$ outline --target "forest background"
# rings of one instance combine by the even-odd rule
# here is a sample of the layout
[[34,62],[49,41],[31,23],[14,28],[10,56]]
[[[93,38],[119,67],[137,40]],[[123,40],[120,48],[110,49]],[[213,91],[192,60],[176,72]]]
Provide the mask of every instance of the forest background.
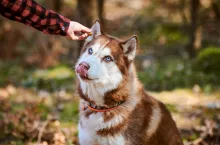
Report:
[[[106,33],[120,38],[124,40],[135,34],[138,35],[139,45],[135,62],[138,70],[138,77],[144,85],[147,92],[166,104],[176,122],[185,145],[220,145],[220,26],[220,0],[102,0],[35,0],[40,4],[59,13],[70,19],[78,22],[88,27],[92,26],[96,19],[100,19]],[[78,111],[78,102],[79,98],[75,90],[76,76],[74,70],[74,65],[79,55],[83,41],[73,41],[64,37],[58,36],[46,35],[32,28],[16,22],[0,17],[0,144],[7,145],[29,145],[40,144],[44,145],[51,144],[55,145],[70,144],[78,144],[77,133]]]

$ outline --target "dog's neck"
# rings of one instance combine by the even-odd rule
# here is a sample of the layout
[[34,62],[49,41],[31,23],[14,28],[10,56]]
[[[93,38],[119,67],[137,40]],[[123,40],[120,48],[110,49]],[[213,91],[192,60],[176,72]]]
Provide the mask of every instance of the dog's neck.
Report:
[[123,101],[118,102],[116,105],[115,105],[111,107],[99,106],[97,106],[91,103],[87,102],[87,103],[84,107],[83,105],[84,109],[88,108],[92,111],[97,112],[105,112],[110,111],[115,109],[119,106],[125,102]]
[[[81,84],[85,82],[80,82],[79,87],[79,93],[81,97],[82,98],[87,102],[88,102],[94,106],[99,106],[109,108],[116,106],[122,102],[126,101],[127,98],[136,94],[138,89],[138,84],[139,84],[136,74],[135,68],[133,64],[131,64],[129,68],[128,74],[119,84],[119,85],[112,89],[110,87],[110,90],[106,90],[109,88],[103,87],[105,88],[101,88],[97,85],[92,83],[83,84]],[[84,88],[81,87],[83,86]]]

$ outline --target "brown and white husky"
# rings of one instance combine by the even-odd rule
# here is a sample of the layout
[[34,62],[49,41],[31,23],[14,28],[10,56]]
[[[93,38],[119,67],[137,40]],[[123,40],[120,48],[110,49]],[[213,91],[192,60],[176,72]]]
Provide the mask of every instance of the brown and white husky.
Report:
[[137,77],[133,61],[134,61],[137,45],[137,36],[132,37],[126,41],[122,41],[118,39],[104,34],[98,20],[92,27],[92,35],[87,38],[81,52],[81,56],[76,64],[76,70],[78,78],[78,91],[81,98],[80,103],[80,119],[78,127],[79,129],[79,143],[82,145],[183,145],[177,128],[169,112],[163,104],[157,100],[145,93],[144,89]]

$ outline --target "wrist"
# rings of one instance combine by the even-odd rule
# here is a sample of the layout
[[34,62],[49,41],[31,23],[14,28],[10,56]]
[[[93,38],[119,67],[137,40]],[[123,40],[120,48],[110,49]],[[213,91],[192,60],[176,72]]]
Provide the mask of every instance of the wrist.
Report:
[[68,34],[68,30],[70,26],[70,22],[72,21],[68,20],[70,19],[64,18],[64,21],[62,26],[61,27],[62,34],[65,36]]

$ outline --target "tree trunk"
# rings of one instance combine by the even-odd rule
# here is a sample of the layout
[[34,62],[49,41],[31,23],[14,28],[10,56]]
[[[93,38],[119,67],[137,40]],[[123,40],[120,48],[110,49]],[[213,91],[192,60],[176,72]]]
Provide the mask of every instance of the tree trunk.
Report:
[[47,8],[56,11],[54,12],[59,12],[61,10],[62,6],[62,0],[46,0],[46,4]]
[[54,5],[54,10],[58,12],[61,10],[62,6],[62,0],[55,0]]
[[220,0],[213,0],[212,4],[212,8],[215,14],[216,21],[219,23],[220,21],[220,7],[219,9],[220,3],[219,5],[220,1]]
[[200,35],[197,35],[197,34],[199,30],[198,19],[199,21],[198,9],[199,11],[200,4],[199,0],[191,0],[190,3],[191,8],[190,10],[191,18],[191,22],[189,36],[190,40],[189,41],[188,48],[187,46],[188,53],[190,57],[190,58],[194,58],[196,55],[196,51],[197,47],[196,43],[199,43],[195,41],[199,39],[195,38]]
[[186,24],[187,24],[187,17],[184,11],[186,6],[186,0],[180,0],[180,12],[182,19],[183,23]]
[[[77,19],[76,17],[77,22],[81,23],[83,25],[90,28],[97,18],[98,17],[97,14],[97,7],[96,0],[77,0],[77,13],[76,11]],[[73,54],[73,59],[76,60],[80,54],[81,47],[83,46],[83,41],[79,41],[78,44],[77,49],[73,49],[75,50]]]
[[3,23],[1,19],[0,21],[0,60],[10,60],[15,59],[18,53],[18,51],[16,49],[19,42],[23,37],[22,33],[10,23],[8,22]]
[[98,7],[97,5],[98,9],[98,16],[101,22],[102,26],[104,26],[104,22],[105,24],[104,19],[104,6],[105,0],[97,0],[97,3]]
[[94,0],[78,0],[77,3],[77,16],[78,22],[82,24],[87,26],[91,26],[94,22],[97,17],[97,8],[96,1]]

